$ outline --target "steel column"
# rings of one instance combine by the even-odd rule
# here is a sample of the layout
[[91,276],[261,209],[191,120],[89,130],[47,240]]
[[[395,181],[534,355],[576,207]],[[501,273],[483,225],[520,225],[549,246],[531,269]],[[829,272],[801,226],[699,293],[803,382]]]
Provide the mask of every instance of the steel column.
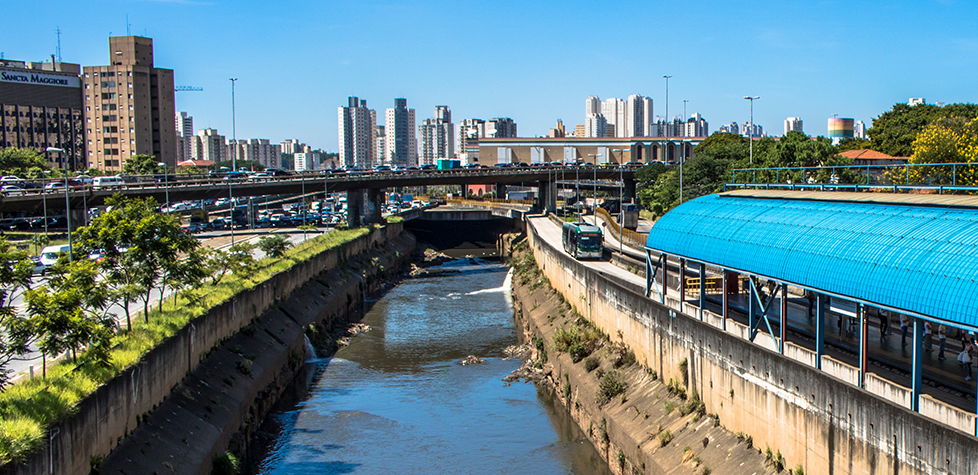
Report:
[[788,288],[787,284],[782,284],[781,289],[781,303],[780,308],[781,312],[780,319],[780,332],[779,353],[784,354],[787,320],[786,316],[787,312],[787,302]]
[[723,273],[722,309],[722,327],[725,332],[726,329],[726,323],[728,315],[729,308],[728,285],[728,272],[723,268],[722,275]]
[[685,272],[686,268],[686,262],[684,258],[680,258],[679,263],[680,261],[680,306],[679,311],[685,313],[684,307],[686,292],[686,276]]
[[859,385],[861,388],[865,388],[865,376],[867,368],[868,358],[868,346],[867,342],[868,338],[868,321],[865,314],[866,312],[865,306],[861,303],[857,303],[857,313],[859,317],[860,334],[859,351]]
[[705,297],[705,266],[702,262],[699,265],[700,284],[699,287],[699,319],[702,321],[704,317]]
[[922,387],[922,355],[923,347],[922,343],[923,327],[923,322],[917,318],[913,319],[912,379],[911,411],[919,412],[919,398]]
[[824,353],[824,314],[822,301],[823,297],[821,294],[816,294],[816,344],[815,349],[816,353],[815,368],[821,370],[822,366],[822,357]]
[[755,287],[753,276],[748,276],[748,292],[747,296],[748,300],[748,318],[749,336],[749,340],[753,341],[755,321],[754,299]]

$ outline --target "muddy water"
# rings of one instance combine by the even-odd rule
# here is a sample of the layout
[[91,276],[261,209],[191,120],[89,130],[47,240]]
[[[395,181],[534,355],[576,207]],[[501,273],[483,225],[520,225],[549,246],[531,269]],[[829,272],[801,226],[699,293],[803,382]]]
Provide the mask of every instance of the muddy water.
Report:
[[[329,359],[322,360],[307,400],[288,412],[273,415],[280,430],[256,473],[267,474],[419,473],[466,473],[607,474],[607,465],[548,390],[538,390],[533,384],[517,383],[508,386],[501,379],[519,366],[519,360],[506,360],[502,349],[519,341],[512,317],[507,268],[498,264],[461,260],[447,265],[458,267],[459,274],[405,281],[376,302],[363,321],[373,328]],[[469,354],[485,359],[485,364],[462,366],[458,362]]]

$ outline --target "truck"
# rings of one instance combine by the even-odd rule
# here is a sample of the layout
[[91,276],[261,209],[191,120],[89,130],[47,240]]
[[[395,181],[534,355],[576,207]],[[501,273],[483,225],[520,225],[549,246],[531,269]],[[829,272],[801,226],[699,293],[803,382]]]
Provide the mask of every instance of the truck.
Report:
[[620,213],[619,222],[622,227],[633,230],[637,229],[639,214],[639,209],[637,204],[631,204],[627,203],[622,205],[622,209]]

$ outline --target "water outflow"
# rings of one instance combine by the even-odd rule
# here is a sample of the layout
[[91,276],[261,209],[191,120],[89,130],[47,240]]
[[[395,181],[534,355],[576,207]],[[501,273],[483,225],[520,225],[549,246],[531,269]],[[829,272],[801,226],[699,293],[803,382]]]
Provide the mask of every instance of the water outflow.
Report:
[[[506,265],[470,261],[448,266],[459,273],[403,281],[372,306],[362,321],[371,330],[352,339],[351,345],[341,348],[333,358],[322,359],[308,399],[292,409],[272,417],[279,430],[265,459],[252,471],[266,475],[366,473],[463,473],[609,474],[608,466],[560,404],[554,402],[552,391],[521,383],[508,385],[501,380],[522,363],[505,357],[504,348],[519,343],[519,334],[513,322],[513,306],[509,300],[512,277]],[[458,362],[470,354],[484,360],[483,364],[461,366]]]
[[304,361],[309,362],[317,360],[318,356],[315,349],[307,335],[304,335],[305,347],[305,357]]

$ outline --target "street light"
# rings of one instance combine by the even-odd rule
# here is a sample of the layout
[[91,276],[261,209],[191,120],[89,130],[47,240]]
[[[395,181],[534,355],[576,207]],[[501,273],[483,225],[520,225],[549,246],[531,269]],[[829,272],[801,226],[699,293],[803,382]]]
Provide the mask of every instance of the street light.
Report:
[[168,174],[167,167],[166,163],[162,162],[158,162],[157,166],[163,167],[164,175],[165,193],[166,207],[168,213],[170,204],[169,202],[168,187]]
[[234,92],[235,86],[235,82],[239,79],[235,78],[228,78],[231,82],[232,86],[232,139],[234,143],[234,153],[232,157],[232,170],[236,171],[236,164],[237,148],[236,133],[235,110],[235,96]]
[[[666,98],[665,105],[665,129],[663,132],[667,139],[669,135],[669,122],[670,120],[668,111],[669,99],[669,86],[668,88],[669,78],[673,77],[670,75],[664,75],[663,77],[665,80],[665,94]],[[663,163],[668,164],[668,140],[667,142],[665,152],[663,155]]]
[[64,155],[64,149],[53,147],[47,147],[46,152],[56,152],[60,154],[63,160],[64,166],[65,198],[66,206],[65,214],[66,218],[69,251],[68,252],[70,263],[72,260],[72,242],[71,229],[70,206],[68,187],[68,174],[67,159]]
[[750,140],[750,163],[753,163],[752,159],[753,139],[754,132],[753,115],[753,101],[761,98],[758,96],[745,96],[744,99],[750,101],[750,127],[748,131],[748,135]]
[[48,218],[46,204],[46,191],[45,187],[46,183],[43,183],[47,180],[43,176],[44,175],[50,174],[50,170],[44,170],[42,176],[42,188],[41,190],[43,206],[44,218],[44,223],[45,235],[48,235]]
[[684,139],[686,136],[686,123],[687,117],[686,106],[689,100],[683,100],[684,113],[683,116],[683,127],[681,143],[681,153],[679,169],[680,173],[680,204],[684,203],[683,202],[683,167],[685,159],[685,147],[686,143]]
[[623,218],[623,187],[624,155],[625,149],[613,149],[613,152],[621,152],[620,159],[621,163],[619,167],[620,173],[620,188],[619,211],[619,253],[623,255],[623,232],[622,227],[624,219]]

